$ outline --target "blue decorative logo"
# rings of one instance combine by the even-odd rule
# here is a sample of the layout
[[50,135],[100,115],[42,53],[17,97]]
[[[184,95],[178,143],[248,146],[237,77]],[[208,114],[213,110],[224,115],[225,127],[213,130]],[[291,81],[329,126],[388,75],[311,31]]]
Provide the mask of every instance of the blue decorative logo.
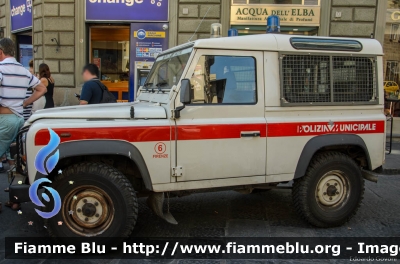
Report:
[[[50,138],[48,145],[42,148],[38,153],[35,160],[35,164],[36,170],[44,175],[49,175],[57,165],[59,158],[59,152],[58,147],[60,143],[60,138],[53,130],[49,128]],[[54,209],[50,212],[43,212],[37,209],[35,209],[38,214],[43,218],[49,219],[56,215],[60,211],[61,207],[61,199],[59,193],[54,189],[50,187],[44,187],[52,196],[54,200]],[[43,178],[34,182],[31,186],[29,190],[29,195],[31,200],[35,205],[43,207],[45,206],[41,201],[38,195],[38,189],[40,185],[45,182],[52,183],[49,179]],[[47,202],[51,201],[49,197],[46,193],[42,193],[42,198]]]
[[[46,219],[52,218],[54,216],[60,211],[61,207],[61,199],[59,193],[54,189],[50,187],[43,187],[48,191],[49,191],[52,196],[54,200],[54,209],[50,212],[43,212],[37,209],[35,209],[39,216]],[[45,178],[43,178],[34,182],[31,186],[29,190],[29,195],[31,200],[35,205],[43,207],[45,206],[41,201],[37,194],[40,183],[41,184],[45,182],[52,183],[49,179]],[[45,193],[42,193],[42,198],[47,202],[51,201],[50,200],[49,196]]]
[[146,38],[146,31],[143,29],[139,29],[137,32],[137,38],[140,40],[142,40]]
[[50,140],[47,146],[43,147],[38,153],[35,160],[35,166],[38,172],[42,173],[44,175],[49,175],[52,170],[54,169],[58,162],[59,158],[59,152],[58,147],[60,143],[60,139],[58,135],[52,130],[49,127],[50,139]]

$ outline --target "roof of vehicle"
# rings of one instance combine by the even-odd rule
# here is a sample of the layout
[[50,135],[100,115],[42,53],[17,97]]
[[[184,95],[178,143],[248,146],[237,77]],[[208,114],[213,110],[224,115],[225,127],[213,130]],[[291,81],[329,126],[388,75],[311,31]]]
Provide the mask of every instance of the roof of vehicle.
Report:
[[[217,49],[244,50],[253,50],[293,52],[294,51],[301,52],[305,52],[338,53],[354,53],[366,55],[383,55],[383,49],[381,44],[376,39],[358,38],[344,38],[320,37],[296,35],[274,34],[262,34],[258,35],[254,35],[231,37],[215,38],[195,40],[194,44],[194,48]],[[358,41],[362,46],[362,51],[336,51],[332,49],[328,50],[322,50],[296,49],[292,46],[291,41],[292,38],[310,39],[311,43],[313,39],[318,40],[324,39],[327,40],[337,40]]]

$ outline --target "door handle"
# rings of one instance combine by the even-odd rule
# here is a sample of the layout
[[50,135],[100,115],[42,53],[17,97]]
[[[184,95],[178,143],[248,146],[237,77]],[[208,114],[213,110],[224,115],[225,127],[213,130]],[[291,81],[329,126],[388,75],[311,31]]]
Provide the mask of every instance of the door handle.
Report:
[[260,137],[261,135],[262,134],[258,131],[254,131],[256,132],[241,132],[241,137],[243,138],[256,137]]

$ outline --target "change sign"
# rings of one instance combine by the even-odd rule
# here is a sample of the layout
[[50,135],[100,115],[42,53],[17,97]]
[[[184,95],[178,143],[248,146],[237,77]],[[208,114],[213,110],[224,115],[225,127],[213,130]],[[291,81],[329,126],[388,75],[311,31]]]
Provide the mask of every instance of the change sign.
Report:
[[168,0],[86,0],[86,20],[89,21],[151,21],[168,22]]
[[21,31],[30,29],[32,26],[32,0],[11,0],[10,2],[11,26],[11,30],[13,33]]

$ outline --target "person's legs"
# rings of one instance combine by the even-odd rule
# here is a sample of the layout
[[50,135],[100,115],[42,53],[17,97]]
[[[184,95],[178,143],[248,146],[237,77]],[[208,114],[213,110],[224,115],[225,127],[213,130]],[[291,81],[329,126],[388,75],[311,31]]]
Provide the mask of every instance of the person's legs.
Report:
[[[11,144],[15,139],[19,131],[23,125],[24,124],[24,120],[23,118],[13,114],[5,114],[1,115],[0,116],[0,155],[3,155],[9,148]],[[14,210],[20,208],[20,205],[18,204],[9,203]],[[8,202],[6,205],[7,206]]]
[[13,114],[0,114],[0,155],[1,155],[5,154],[8,149],[15,138],[19,130],[23,124],[23,118],[17,116]]
[[7,156],[8,163],[10,166],[14,166],[15,165],[14,158],[15,157],[11,157],[10,151],[9,149],[6,153],[6,158]]
[[0,114],[0,155],[2,155],[6,153],[6,152],[9,148],[11,144],[15,139],[20,129],[23,125],[24,124],[24,120],[23,118],[13,114]]
[[[4,173],[5,171],[5,170],[3,166],[3,162],[1,160],[0,165],[0,173]],[[1,158],[3,157],[1,156],[0,156]]]

